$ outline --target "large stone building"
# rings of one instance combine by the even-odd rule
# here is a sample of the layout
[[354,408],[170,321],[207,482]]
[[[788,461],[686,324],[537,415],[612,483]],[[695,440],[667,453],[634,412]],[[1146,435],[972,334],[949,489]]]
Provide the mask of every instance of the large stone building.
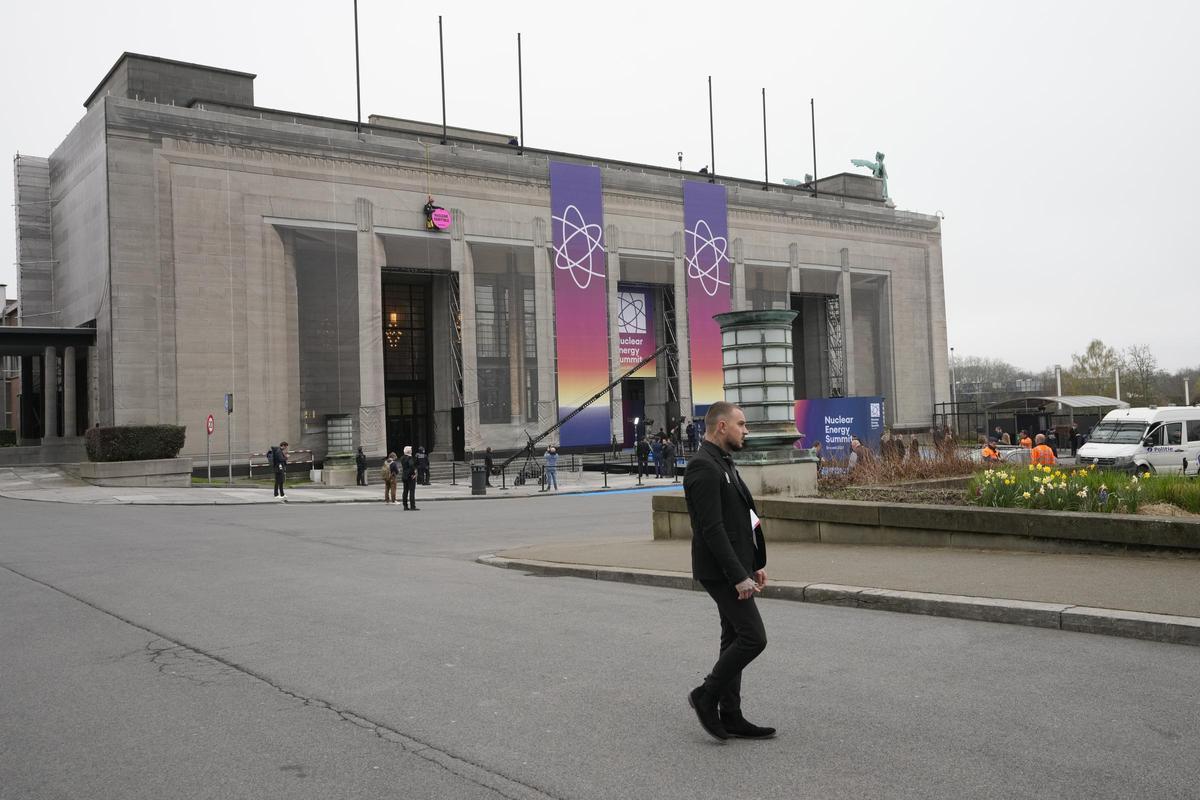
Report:
[[[625,380],[611,394],[612,433],[624,440],[633,415],[662,421],[693,413],[687,328],[681,180],[705,178],[677,170],[522,148],[507,136],[450,128],[444,145],[441,127],[374,115],[365,124],[256,107],[251,74],[125,53],[88,99],[83,117],[49,158],[19,155],[15,163],[20,305],[23,324],[51,328],[94,327],[94,346],[76,355],[82,424],[180,423],[188,426],[185,454],[204,454],[206,415],[224,425],[223,396],[233,392],[232,452],[245,455],[282,439],[322,452],[361,443],[370,454],[415,441],[442,452],[514,448],[557,420],[549,162],[597,165],[602,176],[613,379],[621,375],[615,332],[618,290],[636,286],[651,299],[658,342],[677,345],[652,378]],[[873,177],[838,174],[806,189],[726,178],[733,309],[796,308],[794,396],[883,395],[890,426],[927,429],[936,403],[949,400],[939,218],[890,208]],[[449,229],[430,228],[425,207],[429,198],[451,213]],[[225,452],[224,429],[213,440],[214,455]]]

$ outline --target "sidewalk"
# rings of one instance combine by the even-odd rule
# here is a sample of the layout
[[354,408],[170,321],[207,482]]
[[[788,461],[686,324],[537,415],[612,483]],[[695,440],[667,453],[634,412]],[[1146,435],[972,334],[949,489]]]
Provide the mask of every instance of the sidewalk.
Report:
[[[68,476],[55,467],[0,467],[0,498],[82,504],[173,505],[246,505],[278,503],[269,486],[260,487],[228,486],[215,476],[212,485],[194,485],[188,488],[142,487],[98,487]],[[669,479],[643,478],[640,486],[636,476],[609,474],[606,486],[603,474],[598,472],[559,472],[559,495],[609,491],[625,491],[682,490],[682,483],[675,484]],[[493,486],[482,496],[472,495],[468,476],[456,484],[440,483],[417,487],[417,503],[447,500],[484,500],[523,497],[546,497],[555,493],[541,491],[537,483],[501,489],[499,478],[493,478]],[[383,485],[376,477],[370,486],[331,488],[316,484],[286,488],[287,503],[382,503]]]
[[[766,597],[1019,624],[1200,645],[1200,558],[1072,555],[935,548],[784,543],[770,543]],[[692,588],[689,541],[636,539],[601,542],[547,544],[513,549],[479,559],[482,563],[548,574],[561,574],[679,588]]]

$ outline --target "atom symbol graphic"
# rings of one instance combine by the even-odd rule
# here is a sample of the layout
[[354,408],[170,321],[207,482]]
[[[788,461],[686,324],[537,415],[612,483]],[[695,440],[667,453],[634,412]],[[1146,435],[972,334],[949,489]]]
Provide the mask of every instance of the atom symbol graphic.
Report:
[[[588,224],[577,207],[569,204],[564,210],[561,217],[556,216],[552,217],[553,222],[561,224],[559,244],[555,249],[555,265],[557,269],[567,270],[578,288],[587,289],[594,277],[604,278],[604,257],[601,239],[601,226],[597,224]],[[574,249],[578,252],[580,245],[586,245],[586,251],[576,259],[570,253],[572,240],[581,240]]]
[[[730,286],[729,282],[721,279],[721,265],[728,262],[727,245],[726,237],[714,236],[706,220],[698,220],[693,230],[685,230],[685,234],[690,240],[692,254],[687,260],[688,278],[697,280],[705,293],[710,297],[714,297],[721,286]],[[701,254],[711,252],[711,259],[702,259]]]
[[618,294],[619,309],[618,313],[619,333],[642,334],[647,333],[647,325],[645,295],[638,293],[622,293]]

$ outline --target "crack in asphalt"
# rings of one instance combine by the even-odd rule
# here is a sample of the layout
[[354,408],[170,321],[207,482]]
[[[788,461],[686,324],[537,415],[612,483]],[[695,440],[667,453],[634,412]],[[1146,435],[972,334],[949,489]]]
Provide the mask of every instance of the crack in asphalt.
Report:
[[402,732],[385,724],[317,697],[310,697],[276,683],[262,673],[191,645],[171,639],[163,634],[50,583],[22,572],[7,564],[0,563],[0,568],[26,580],[67,597],[96,611],[153,636],[138,652],[149,654],[149,662],[155,666],[159,674],[182,678],[206,687],[215,683],[174,669],[186,663],[212,668],[204,664],[206,660],[220,665],[218,674],[231,675],[235,672],[253,679],[308,707],[330,712],[343,721],[370,732],[380,739],[399,746],[402,750],[438,766],[457,777],[493,792],[508,800],[566,800],[542,789]]

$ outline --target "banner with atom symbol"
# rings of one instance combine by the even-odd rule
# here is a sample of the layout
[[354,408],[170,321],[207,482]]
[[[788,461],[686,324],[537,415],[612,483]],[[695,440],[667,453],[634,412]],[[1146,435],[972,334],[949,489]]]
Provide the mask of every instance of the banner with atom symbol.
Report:
[[[550,167],[553,282],[554,287],[557,376],[558,417],[562,419],[610,381],[606,257],[603,234],[601,171],[595,166],[551,162]],[[559,429],[559,443],[564,446],[606,445],[610,442],[610,398],[605,395]]]
[[692,400],[695,416],[703,415],[711,403],[724,399],[724,390],[721,331],[713,316],[731,310],[730,271],[726,189],[723,185],[704,182],[684,181],[683,186],[684,212],[684,237],[690,361],[691,365]]

